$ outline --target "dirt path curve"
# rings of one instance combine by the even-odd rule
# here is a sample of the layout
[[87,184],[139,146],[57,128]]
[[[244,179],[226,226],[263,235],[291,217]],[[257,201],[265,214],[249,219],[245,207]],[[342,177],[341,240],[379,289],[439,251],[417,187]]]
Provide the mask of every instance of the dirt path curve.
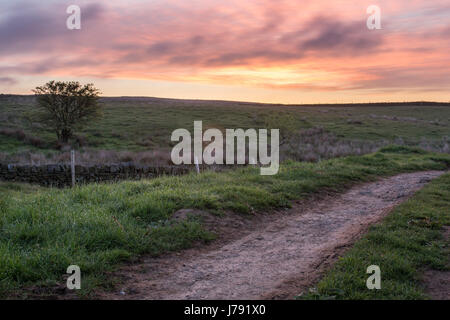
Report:
[[270,298],[291,298],[309,285],[313,284],[330,263],[367,230],[368,226],[380,220],[396,205],[402,202],[432,179],[444,172],[430,171],[403,174],[374,182],[356,186],[345,193],[331,198],[315,202],[314,206],[306,208],[296,205],[286,214],[277,219],[261,225],[258,229],[222,245],[208,250],[190,251],[189,255],[175,254],[159,258],[149,258],[136,268],[129,270],[122,294],[117,292],[102,297],[112,299],[247,299]]

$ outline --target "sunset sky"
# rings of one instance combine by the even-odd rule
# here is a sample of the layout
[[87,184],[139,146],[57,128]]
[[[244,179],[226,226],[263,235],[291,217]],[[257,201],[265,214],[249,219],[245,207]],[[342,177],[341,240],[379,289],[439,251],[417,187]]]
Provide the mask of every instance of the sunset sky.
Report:
[[[107,96],[148,96],[177,98],[212,99],[289,103],[404,101],[421,100],[450,101],[450,1],[446,0],[351,0],[148,0],[82,1],[72,0],[20,1],[0,0],[0,93],[31,94],[31,89],[52,79],[92,82]],[[66,8],[73,3],[81,7],[81,30],[67,30],[66,25]],[[381,9],[382,30],[369,30],[366,25],[368,5],[377,4]]]

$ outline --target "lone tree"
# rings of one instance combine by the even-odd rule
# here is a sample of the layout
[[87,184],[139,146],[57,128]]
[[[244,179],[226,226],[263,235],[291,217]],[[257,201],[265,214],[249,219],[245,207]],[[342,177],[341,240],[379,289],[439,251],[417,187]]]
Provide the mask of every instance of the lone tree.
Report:
[[67,143],[73,136],[74,130],[82,128],[88,121],[101,116],[101,109],[98,100],[100,91],[91,84],[82,85],[78,82],[73,81],[69,82],[60,82],[50,81],[43,86],[37,87],[33,91],[37,98],[37,105],[40,110],[38,117],[41,123],[51,130],[55,131],[60,142]]

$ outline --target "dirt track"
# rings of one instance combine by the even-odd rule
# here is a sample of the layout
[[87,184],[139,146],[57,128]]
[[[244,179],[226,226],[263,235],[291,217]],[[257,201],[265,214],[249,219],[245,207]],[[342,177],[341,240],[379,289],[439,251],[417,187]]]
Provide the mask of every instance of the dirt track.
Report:
[[396,205],[404,201],[428,182],[444,172],[429,171],[415,173],[403,174],[375,182],[357,186],[343,194],[315,202],[312,206],[295,205],[286,212],[260,224],[257,229],[239,235],[241,230],[236,229],[232,240],[204,249],[187,251],[180,254],[172,254],[158,258],[148,258],[141,264],[124,268],[120,274],[126,279],[122,292],[101,295],[102,298],[115,299],[230,299],[291,298],[317,281],[321,274],[343,251],[365,232],[368,226],[380,220]]

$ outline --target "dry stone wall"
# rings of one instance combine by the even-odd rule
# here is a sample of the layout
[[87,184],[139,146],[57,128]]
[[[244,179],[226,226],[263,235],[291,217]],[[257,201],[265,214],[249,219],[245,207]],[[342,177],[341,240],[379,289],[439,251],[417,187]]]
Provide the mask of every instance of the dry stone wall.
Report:
[[[184,166],[165,166],[159,167],[141,166],[125,163],[115,165],[75,166],[76,180],[78,184],[82,184],[96,182],[100,182],[125,180],[137,180],[145,178],[152,178],[164,175],[179,175],[186,174],[195,168]],[[31,183],[47,186],[61,187],[70,186],[72,182],[70,165],[60,164],[38,166],[26,165],[0,164],[0,180]]]

